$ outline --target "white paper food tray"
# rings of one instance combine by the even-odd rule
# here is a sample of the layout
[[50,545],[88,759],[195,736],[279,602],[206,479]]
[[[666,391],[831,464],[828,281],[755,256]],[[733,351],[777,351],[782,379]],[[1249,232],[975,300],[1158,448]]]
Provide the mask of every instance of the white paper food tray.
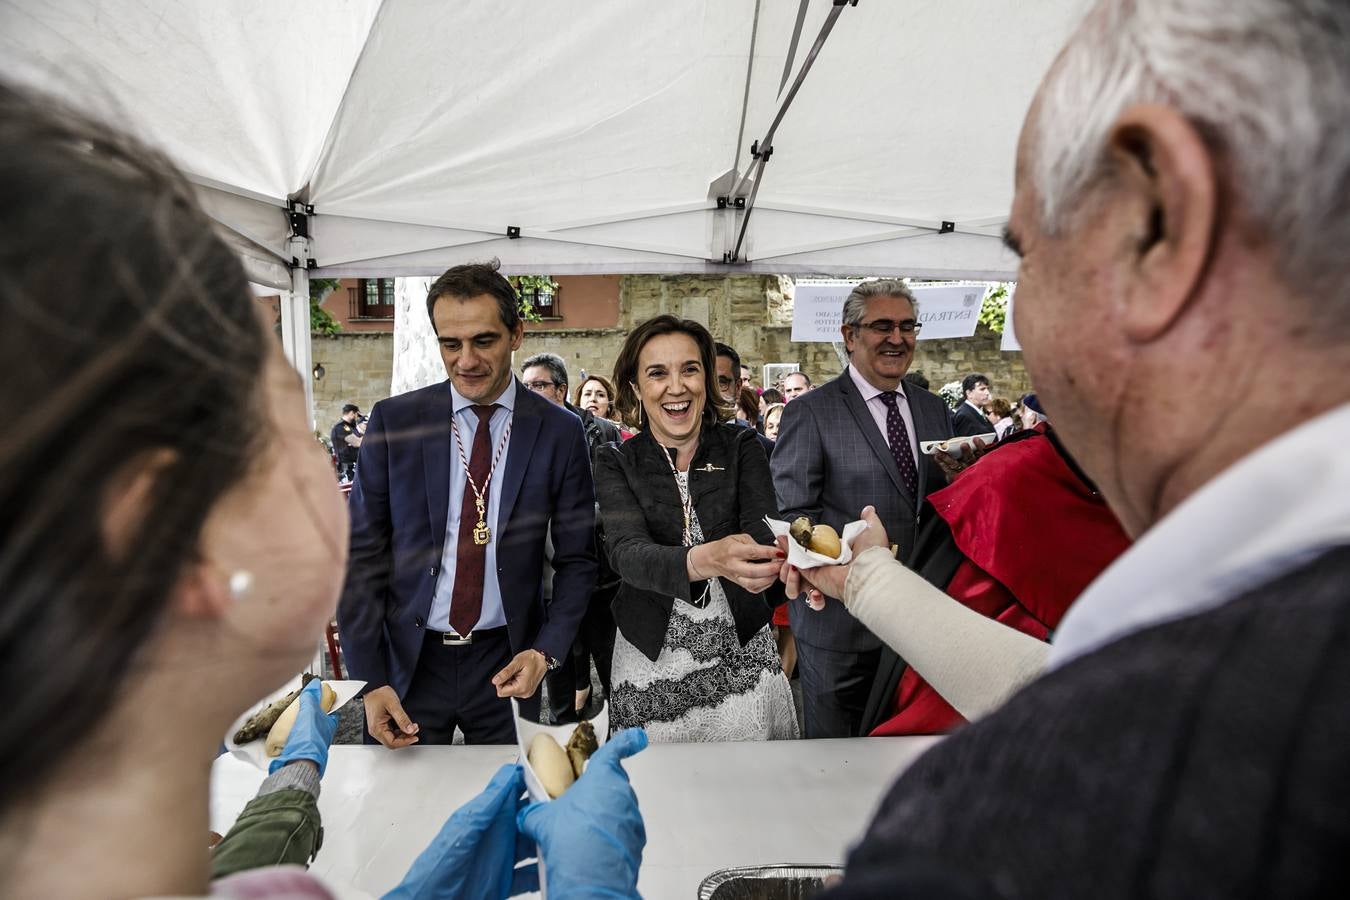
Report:
[[776,536],[787,536],[788,562],[801,571],[827,565],[844,565],[850,562],[852,558],[851,542],[869,527],[865,520],[859,520],[846,524],[841,535],[841,552],[838,559],[833,559],[827,556],[807,550],[791,537],[789,523],[765,516],[765,521]]
[[[550,726],[531,721],[521,716],[517,701],[512,698],[512,713],[515,717],[517,740],[521,763],[524,770],[528,796],[532,801],[548,802],[550,798],[535,774],[528,761],[528,748],[535,736],[541,732],[550,734],[561,746],[565,747],[577,723],[572,723]],[[607,702],[593,718],[589,719],[594,729],[598,743],[602,745],[607,742],[609,729]]]
[[[226,748],[232,755],[251,763],[264,772],[268,770],[273,758],[267,756],[265,748],[266,734],[243,745],[235,744],[233,737],[248,718],[275,700],[300,687],[301,676],[297,675],[280,688],[268,695],[265,699],[251,705],[231,726],[227,732],[224,741]],[[353,698],[365,685],[366,681],[348,680],[329,680],[328,683],[336,695],[335,703],[330,713],[335,712]]]
[[954,459],[960,459],[966,455],[967,450],[973,449],[977,440],[987,447],[996,443],[998,438],[996,433],[988,433],[983,435],[955,437],[942,441],[925,441],[920,443],[920,451],[927,455],[934,455],[939,452],[944,452]]

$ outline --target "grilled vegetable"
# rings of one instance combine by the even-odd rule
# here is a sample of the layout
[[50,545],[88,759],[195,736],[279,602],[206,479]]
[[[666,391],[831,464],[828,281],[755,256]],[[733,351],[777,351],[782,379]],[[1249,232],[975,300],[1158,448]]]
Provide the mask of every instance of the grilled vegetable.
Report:
[[[299,688],[267,705],[246,720],[233,738],[235,744],[244,744],[262,737],[268,733],[282,713],[298,698]],[[317,676],[306,672],[302,678],[302,688]]]
[[582,720],[576,727],[566,745],[565,750],[573,772],[576,777],[580,779],[586,762],[599,746],[593,726],[590,721]]
[[821,554],[833,559],[838,559],[842,550],[842,544],[838,533],[830,526],[824,524],[812,525],[808,517],[800,516],[790,523],[789,534],[798,544],[809,551]]

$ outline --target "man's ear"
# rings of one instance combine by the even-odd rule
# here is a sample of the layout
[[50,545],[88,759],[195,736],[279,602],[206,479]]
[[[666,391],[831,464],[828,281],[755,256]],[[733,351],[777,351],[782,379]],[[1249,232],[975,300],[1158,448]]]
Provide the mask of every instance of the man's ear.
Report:
[[1120,319],[1128,337],[1143,342],[1154,340],[1173,325],[1200,289],[1215,241],[1219,193],[1213,156],[1194,126],[1173,108],[1142,103],[1125,109],[1113,125],[1107,147],[1116,172],[1113,203],[1129,217],[1122,225],[1123,238],[1133,244],[1121,251],[1131,265],[1123,295],[1126,306]]
[[524,331],[523,320],[519,320],[512,332],[511,337],[511,342],[510,346],[512,351],[518,350],[521,346],[523,342],[523,337]]

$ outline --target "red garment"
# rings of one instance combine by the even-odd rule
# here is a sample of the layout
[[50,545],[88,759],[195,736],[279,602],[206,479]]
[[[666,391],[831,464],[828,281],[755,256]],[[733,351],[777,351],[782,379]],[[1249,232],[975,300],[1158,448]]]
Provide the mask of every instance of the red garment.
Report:
[[789,627],[788,608],[788,604],[783,604],[773,608],[772,621],[772,625],[780,627]]
[[[945,588],[947,594],[975,611],[1043,640],[1057,626],[1070,605],[1096,576],[1131,544],[1106,504],[1071,468],[1049,438],[1042,435],[1008,443],[980,459],[947,487],[929,497],[929,501],[948,526],[958,549],[966,557]],[[941,733],[964,722],[963,718],[911,668],[905,668],[897,687],[892,717],[870,732],[874,736]]]

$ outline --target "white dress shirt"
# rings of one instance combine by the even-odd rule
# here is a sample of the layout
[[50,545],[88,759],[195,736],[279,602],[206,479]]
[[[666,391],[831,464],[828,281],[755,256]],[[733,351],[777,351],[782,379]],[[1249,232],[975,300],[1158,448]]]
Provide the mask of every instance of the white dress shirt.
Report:
[[[464,464],[472,459],[472,448],[479,420],[471,408],[475,404],[458,393],[451,384],[453,416],[463,443],[463,463],[452,431],[447,423],[450,459],[448,512],[443,552],[427,626],[429,630],[450,631],[449,618],[455,579],[461,509],[467,485],[467,474]],[[497,573],[496,547],[503,523],[499,522],[501,502],[501,486],[510,445],[510,437],[501,445],[507,425],[513,417],[517,383],[514,376],[494,403],[500,407],[494,411],[489,421],[492,458],[496,458],[500,446],[500,456],[488,486],[487,520],[493,535],[486,548],[481,614],[473,630],[482,630],[507,625]]]
[[[888,407],[881,398],[883,391],[869,383],[852,365],[847,370],[878,428],[883,439],[889,447],[887,421]],[[895,390],[898,399],[897,407],[906,428],[911,454],[914,458],[916,467],[919,463],[918,444],[913,419],[904,390],[905,384],[902,380]]]
[[1052,669],[1134,632],[1208,610],[1291,571],[1326,550],[1350,541],[1350,457],[1344,450],[1350,442],[1350,405],[1343,406],[1297,427],[1252,452],[1208,482],[1144,534],[1085,590],[1069,611],[1054,635],[1049,664]]

